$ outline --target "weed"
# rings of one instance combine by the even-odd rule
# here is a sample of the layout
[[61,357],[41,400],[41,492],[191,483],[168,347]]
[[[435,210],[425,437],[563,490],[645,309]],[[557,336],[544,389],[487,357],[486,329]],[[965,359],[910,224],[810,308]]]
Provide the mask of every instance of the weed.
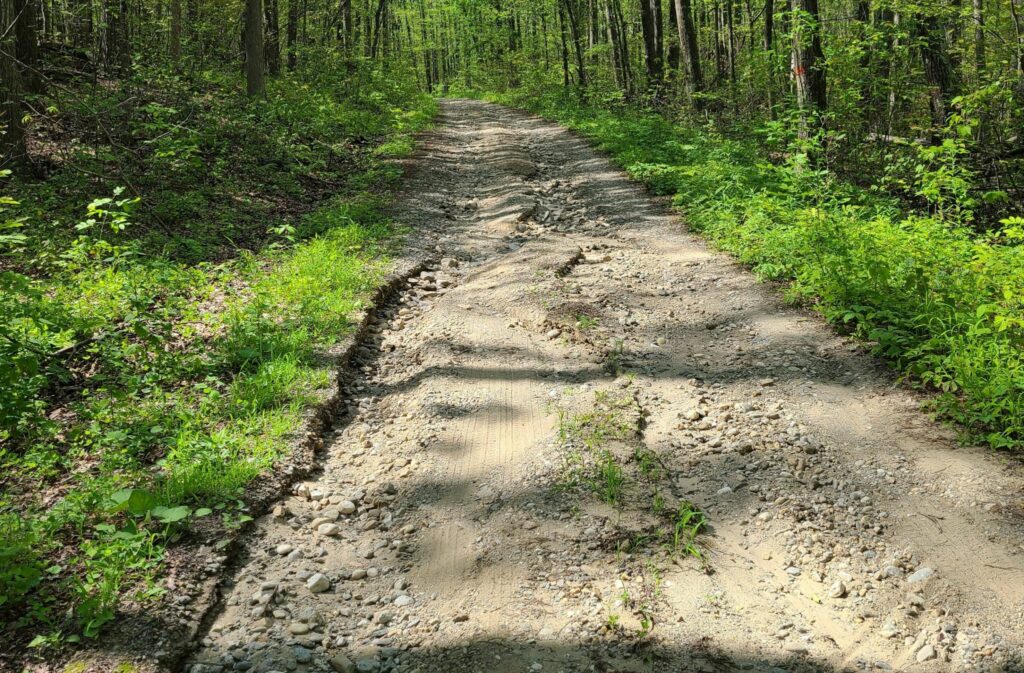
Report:
[[687,501],[681,504],[675,516],[673,523],[671,545],[669,550],[672,556],[688,555],[698,559],[702,565],[707,564],[704,555],[696,543],[696,539],[699,533],[707,527],[707,520],[704,514],[691,503]]

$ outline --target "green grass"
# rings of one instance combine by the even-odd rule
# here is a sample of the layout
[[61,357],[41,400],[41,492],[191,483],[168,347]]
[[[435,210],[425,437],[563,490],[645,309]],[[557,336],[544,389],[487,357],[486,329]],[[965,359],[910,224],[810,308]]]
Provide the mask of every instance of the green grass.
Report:
[[[194,212],[182,214],[181,236],[169,237],[155,224],[154,208],[171,207],[158,191],[149,192],[145,204],[123,194],[80,203],[73,235],[53,233],[54,221],[68,216],[63,208],[40,210],[47,189],[68,188],[70,177],[58,175],[50,184],[8,184],[22,204],[7,203],[0,240],[0,462],[4,475],[0,506],[0,615],[8,631],[37,634],[36,647],[96,636],[127,594],[145,600],[162,594],[157,580],[166,548],[184,537],[194,519],[213,516],[228,530],[247,520],[244,487],[290,453],[307,410],[329,395],[334,371],[326,352],[356,326],[353,320],[385,277],[398,229],[383,217],[381,208],[400,171],[387,160],[411,150],[411,134],[431,120],[434,102],[410,90],[369,90],[377,81],[371,75],[362,100],[334,89],[331,82],[280,82],[265,103],[253,106],[234,93],[223,104],[250,120],[256,136],[267,118],[285,129],[241,149],[216,138],[198,141],[207,162],[236,161],[223,178],[204,183],[187,163],[164,178],[208,199],[208,212],[256,245],[224,253],[217,228]],[[265,175],[260,158],[236,152],[266,152],[274,157],[301,156],[309,165],[287,169],[265,193],[294,191],[313,172],[325,170],[326,153],[343,151],[355,137],[366,142],[333,175],[336,195],[288,220],[263,207],[239,207],[233,221],[228,193],[255,193]],[[319,149],[297,146],[296,130],[320,140]],[[139,183],[158,177],[144,164]]]
[[560,92],[517,91],[489,98],[522,107],[556,120],[589,138],[635,178],[660,194],[670,194],[690,227],[752,267],[761,277],[790,281],[788,297],[816,307],[830,322],[864,339],[912,381],[937,393],[933,406],[943,416],[958,422],[970,439],[984,441],[996,448],[1024,449],[1024,218],[1009,218],[995,235],[977,235],[957,218],[958,210],[946,208],[957,185],[942,181],[955,167],[956,143],[928,149],[920,158],[918,194],[939,196],[932,214],[911,213],[891,198],[838,181],[825,170],[813,170],[794,154],[791,163],[772,164],[755,141],[733,139],[652,113],[627,108],[601,109]]

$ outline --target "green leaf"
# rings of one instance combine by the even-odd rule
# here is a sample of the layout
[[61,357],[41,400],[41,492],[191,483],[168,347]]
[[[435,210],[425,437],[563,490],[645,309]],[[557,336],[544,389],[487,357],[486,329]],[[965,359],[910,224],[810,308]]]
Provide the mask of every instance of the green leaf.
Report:
[[178,522],[189,517],[191,513],[191,509],[185,506],[179,506],[170,508],[164,507],[156,507],[151,510],[151,514],[165,524]]
[[143,489],[123,489],[114,493],[110,499],[113,504],[111,510],[116,512],[125,511],[136,516],[140,516],[145,514],[157,506],[158,501],[152,493]]

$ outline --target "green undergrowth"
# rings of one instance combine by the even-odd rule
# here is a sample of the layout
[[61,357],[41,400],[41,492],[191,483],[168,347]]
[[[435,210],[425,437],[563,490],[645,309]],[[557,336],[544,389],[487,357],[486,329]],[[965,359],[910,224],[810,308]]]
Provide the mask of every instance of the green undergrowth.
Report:
[[[411,150],[411,134],[430,122],[435,103],[429,98],[366,73],[360,88],[341,80],[284,78],[274,83],[266,101],[247,104],[239,91],[222,92],[237,126],[210,139],[210,118],[190,131],[184,119],[155,134],[160,144],[177,137],[183,146],[164,150],[176,162],[163,178],[151,172],[162,160],[141,149],[135,189],[148,182],[143,199],[121,187],[71,206],[46,207],[57,184],[70,190],[71,177],[58,175],[49,183],[7,182],[0,240],[0,617],[7,630],[35,635],[37,648],[97,635],[123,599],[146,600],[162,594],[159,572],[167,548],[211,517],[229,529],[247,520],[244,487],[287,455],[309,409],[328,394],[334,371],[328,350],[355,327],[353,320],[385,277],[398,229],[382,215],[388,191],[401,172],[390,160]],[[237,222],[223,200],[289,192],[308,203],[294,218],[264,205],[239,207]],[[179,199],[193,199],[213,222],[186,208],[167,232],[153,212],[181,206]],[[300,188],[328,173],[331,195]],[[226,249],[222,233],[239,231],[250,245]],[[271,161],[278,185],[266,188]],[[250,144],[231,144],[231,138],[251,135]],[[210,75],[209,88],[223,87],[220,77]],[[152,188],[164,180],[169,193]]]
[[937,392],[933,405],[942,415],[959,423],[970,439],[987,441],[992,447],[1020,450],[1024,442],[1024,218],[1005,219],[1001,231],[980,236],[969,227],[965,182],[969,179],[957,164],[962,149],[955,137],[969,136],[970,120],[953,119],[950,136],[941,145],[920,150],[913,193],[930,203],[928,213],[913,213],[878,190],[866,190],[838,181],[826,170],[810,166],[799,151],[776,163],[767,160],[763,145],[750,140],[729,139],[711,129],[669,120],[664,115],[622,107],[603,109],[557,92],[542,94],[522,91],[490,96],[496,102],[522,107],[557,121],[591,139],[630,174],[660,194],[671,194],[689,226],[752,267],[763,278],[790,281],[788,297],[817,307],[829,321],[868,341],[913,382]]

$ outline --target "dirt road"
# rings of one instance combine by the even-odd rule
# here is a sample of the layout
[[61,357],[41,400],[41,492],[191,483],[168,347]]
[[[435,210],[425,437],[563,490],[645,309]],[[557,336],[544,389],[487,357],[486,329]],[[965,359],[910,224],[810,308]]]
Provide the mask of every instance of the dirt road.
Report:
[[215,621],[187,667],[191,673],[246,671],[568,672],[573,671],[1021,671],[1024,618],[1023,471],[988,450],[957,447],[952,435],[918,410],[920,400],[893,384],[893,375],[809,314],[781,305],[777,292],[687,232],[678,220],[580,140],[554,125],[483,102],[444,101],[438,129],[425,143],[395,216],[411,228],[410,250],[428,251],[433,261],[380,315],[362,352],[361,374],[348,384],[351,418],[327,439],[320,473],[257,523]]

